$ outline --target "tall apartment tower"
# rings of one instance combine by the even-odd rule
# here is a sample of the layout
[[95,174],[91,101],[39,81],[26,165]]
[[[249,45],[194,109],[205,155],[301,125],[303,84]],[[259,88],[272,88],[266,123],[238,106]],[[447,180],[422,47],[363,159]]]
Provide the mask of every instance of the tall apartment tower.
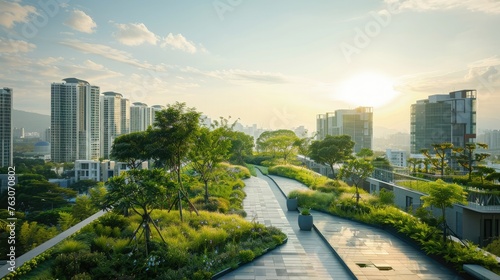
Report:
[[9,166],[13,166],[13,144],[12,121],[13,95],[13,89],[5,87],[0,89],[0,167]]
[[161,111],[165,109],[166,109],[166,107],[162,105],[153,105],[152,107],[151,105],[152,115],[152,121],[151,125],[154,125],[154,123],[156,119],[156,112]]
[[477,94],[476,90],[460,90],[446,94],[432,95],[427,99],[418,101],[411,105],[411,113],[410,142],[412,154],[419,154],[422,149],[427,149],[432,150],[432,144],[445,143],[451,143],[456,147],[465,147],[465,143],[474,142],[476,137],[476,102]]
[[125,98],[122,98],[121,101],[121,134],[126,134],[130,133],[130,100]]
[[130,108],[130,132],[134,132],[145,131],[149,126],[153,124],[153,109],[144,103],[138,102],[134,102]]
[[122,130],[122,110],[122,94],[114,92],[104,92],[101,96],[101,157],[108,158],[111,151],[113,142],[115,138],[121,134]]
[[358,152],[363,148],[372,149],[373,135],[373,107],[359,107],[355,109],[349,109],[337,110],[333,113],[329,113],[317,115],[316,124],[317,122],[317,139],[320,140],[324,139],[328,135],[334,136],[343,135],[349,135],[354,143],[355,141],[354,152]]
[[64,83],[52,83],[51,88],[51,156],[52,162],[73,162],[78,159],[83,160],[93,160],[100,158],[100,102],[99,98],[100,94],[100,87],[91,85],[86,81],[75,78],[63,79]]

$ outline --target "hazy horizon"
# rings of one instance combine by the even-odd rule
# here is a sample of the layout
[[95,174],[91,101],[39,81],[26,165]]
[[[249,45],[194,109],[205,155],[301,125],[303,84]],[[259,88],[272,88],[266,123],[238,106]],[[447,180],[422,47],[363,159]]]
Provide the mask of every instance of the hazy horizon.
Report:
[[111,91],[120,92],[132,102],[143,102],[149,105],[184,102],[212,118],[223,117],[240,118],[240,123],[270,129],[298,127],[303,124],[310,132],[315,131],[316,114],[364,106],[374,106],[374,127],[409,133],[410,105],[429,96],[464,89],[476,89],[478,93],[478,133],[485,129],[500,129],[500,118],[495,109],[500,102],[500,37],[495,27],[500,25],[500,2],[444,0],[326,1],[249,1],[219,0],[204,2],[171,1],[125,2],[114,0],[77,2],[66,0],[39,1],[0,1],[0,87],[14,88],[14,109],[50,115],[50,84],[73,76],[100,87],[101,92]]

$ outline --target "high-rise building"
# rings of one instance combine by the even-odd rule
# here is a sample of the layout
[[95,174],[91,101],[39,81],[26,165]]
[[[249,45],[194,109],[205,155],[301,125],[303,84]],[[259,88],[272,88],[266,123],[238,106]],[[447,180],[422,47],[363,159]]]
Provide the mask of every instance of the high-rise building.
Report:
[[13,95],[13,89],[5,87],[0,89],[0,167],[9,166],[13,166],[13,144],[12,121]]
[[488,149],[497,151],[500,150],[500,130],[486,130],[482,136],[481,134],[481,139],[478,139],[478,142],[484,143],[488,145]]
[[320,140],[324,139],[328,135],[334,136],[343,135],[349,135],[355,144],[353,151],[357,153],[363,148],[372,149],[373,135],[373,108],[369,107],[360,107],[353,109],[349,109],[337,110],[333,113],[319,114],[316,119],[317,125],[317,139]]
[[130,133],[130,103],[129,99],[123,98],[121,100],[121,134],[125,134]]
[[134,102],[130,108],[130,132],[134,132],[145,131],[149,126],[153,124],[153,109],[144,103],[138,102]]
[[152,120],[151,125],[154,125],[154,123],[156,119],[156,112],[161,111],[165,109],[166,109],[166,107],[162,105],[153,105],[152,107],[151,105],[152,115]]
[[122,133],[122,110],[122,94],[114,92],[104,92],[101,96],[101,157],[108,158],[111,151],[114,139]]
[[83,160],[91,160],[100,158],[100,102],[99,98],[100,88],[97,86],[91,85],[86,81],[74,78],[63,79],[64,83],[52,83],[51,89],[51,159],[55,162],[73,162],[78,159]]
[[445,143],[451,143],[456,147],[464,147],[466,143],[475,141],[476,135],[476,90],[461,90],[444,94],[432,95],[427,99],[418,101],[411,105],[411,113],[410,142],[412,154],[418,154],[423,149],[428,149],[432,152],[432,144]]

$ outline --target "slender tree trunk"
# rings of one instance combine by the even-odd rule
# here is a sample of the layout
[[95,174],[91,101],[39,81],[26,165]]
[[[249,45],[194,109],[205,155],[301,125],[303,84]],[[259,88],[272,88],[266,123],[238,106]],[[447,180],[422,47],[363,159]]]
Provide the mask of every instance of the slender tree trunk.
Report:
[[445,207],[442,208],[443,222],[443,244],[447,245],[446,244],[447,240],[447,226],[445,212]]
[[208,204],[209,195],[208,188],[208,180],[204,180],[205,188],[205,204]]
[[181,165],[180,156],[178,153],[177,158],[177,177],[179,185],[178,196],[179,201],[178,201],[180,217],[181,222],[183,222],[182,205],[182,196],[181,191],[183,188],[181,176]]

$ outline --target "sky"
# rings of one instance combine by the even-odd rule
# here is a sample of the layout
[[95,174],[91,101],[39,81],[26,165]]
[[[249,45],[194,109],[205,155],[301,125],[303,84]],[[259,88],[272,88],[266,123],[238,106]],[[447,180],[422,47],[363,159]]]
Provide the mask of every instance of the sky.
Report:
[[245,125],[255,124],[266,129],[293,128],[303,125],[311,132],[316,130],[315,121],[318,114],[363,106],[373,106],[375,134],[388,130],[409,132],[410,105],[433,94],[443,94],[460,89],[476,89],[478,98],[478,132],[487,129],[500,129],[500,115],[497,111],[500,100],[500,0],[352,0],[348,1],[246,0],[172,1],[68,0],[12,1],[0,0],[0,87],[14,88],[14,109],[50,115],[50,84],[73,76],[100,87],[101,92],[112,91],[121,93],[132,102],[143,102],[149,105],[183,102],[212,118],[229,117]]

